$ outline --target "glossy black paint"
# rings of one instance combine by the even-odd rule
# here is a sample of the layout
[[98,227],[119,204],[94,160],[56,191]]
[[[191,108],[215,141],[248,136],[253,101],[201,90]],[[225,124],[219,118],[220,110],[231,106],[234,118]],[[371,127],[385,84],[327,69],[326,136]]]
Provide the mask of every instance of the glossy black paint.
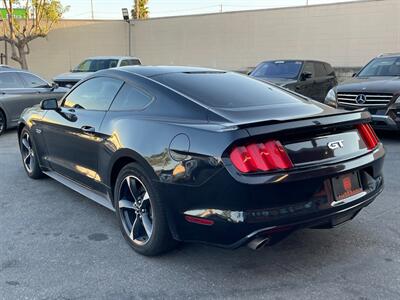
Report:
[[[260,76],[256,74],[257,69],[263,66],[263,64],[278,61],[268,61],[260,63],[249,75],[253,77],[273,83],[318,101],[323,102],[329,90],[338,84],[337,78],[330,64],[321,61],[305,60],[307,61],[299,60],[285,60],[285,62],[298,62],[302,64],[299,74],[294,78],[289,79],[285,78]],[[322,71],[318,73],[316,65],[321,67]]]
[[[144,109],[133,111],[93,111],[77,108],[67,108],[62,106],[69,93],[61,100],[59,109],[45,111],[36,106],[23,113],[19,129],[27,125],[33,138],[43,170],[56,172],[77,182],[87,189],[112,199],[112,192],[118,172],[127,163],[135,161],[144,167],[155,184],[164,203],[170,229],[175,239],[180,240],[205,242],[233,248],[239,246],[260,235],[271,235],[273,230],[293,230],[302,227],[335,225],[340,215],[351,217],[380,193],[383,187],[382,170],[384,152],[382,144],[372,151],[368,151],[354,127],[358,123],[371,121],[369,113],[362,111],[347,112],[337,110],[264,83],[274,97],[290,97],[290,103],[230,109],[207,106],[157,81],[159,75],[176,73],[185,74],[215,72],[208,69],[184,67],[129,67],[99,72],[88,78],[72,89],[71,93],[87,80],[96,77],[108,77],[120,80],[144,91],[152,96],[151,101]],[[235,145],[278,138],[287,149],[296,166],[288,171],[276,171],[267,173],[243,174],[236,170],[229,158],[229,152]],[[337,204],[332,197],[331,177],[352,171],[358,171],[364,183],[364,192],[346,201]],[[187,222],[185,215],[196,216],[197,212],[216,222],[211,227]],[[340,139],[352,147],[334,151],[326,147],[326,143]],[[244,80],[255,80],[243,75],[233,76],[243,76]],[[244,89],[242,97],[246,99],[247,94]]]

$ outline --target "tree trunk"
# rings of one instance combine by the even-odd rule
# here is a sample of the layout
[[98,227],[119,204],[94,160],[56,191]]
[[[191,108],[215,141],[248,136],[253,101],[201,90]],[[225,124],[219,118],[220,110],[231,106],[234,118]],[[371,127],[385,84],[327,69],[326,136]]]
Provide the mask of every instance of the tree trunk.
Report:
[[27,70],[28,70],[27,57],[25,49],[24,50],[25,46],[23,44],[22,46],[18,48],[19,55],[20,59],[20,64],[22,69]]
[[19,63],[21,67],[21,69],[28,70],[27,56],[27,52],[25,50],[26,45],[22,44],[23,45],[19,44],[15,45],[16,49],[17,47],[17,51],[13,51],[13,55],[12,55],[11,59]]
[[135,14],[134,19],[139,19],[139,0],[135,0]]

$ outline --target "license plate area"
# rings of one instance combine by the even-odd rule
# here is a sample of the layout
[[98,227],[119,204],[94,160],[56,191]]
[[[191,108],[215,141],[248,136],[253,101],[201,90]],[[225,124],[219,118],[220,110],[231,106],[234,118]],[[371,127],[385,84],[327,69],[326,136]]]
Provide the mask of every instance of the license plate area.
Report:
[[342,201],[354,196],[363,192],[363,189],[361,184],[359,172],[355,170],[354,172],[348,173],[332,178],[332,184],[335,201]]

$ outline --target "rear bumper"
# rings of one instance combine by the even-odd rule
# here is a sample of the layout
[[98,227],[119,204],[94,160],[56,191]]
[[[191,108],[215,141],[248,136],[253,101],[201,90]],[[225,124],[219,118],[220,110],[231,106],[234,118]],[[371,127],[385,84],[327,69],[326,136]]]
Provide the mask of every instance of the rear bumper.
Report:
[[[274,234],[278,232],[290,232],[302,228],[319,226],[328,227],[335,226],[343,218],[347,220],[355,216],[359,210],[371,203],[381,192],[383,188],[382,170],[384,153],[383,145],[379,145],[375,151],[361,157],[347,161],[334,164],[318,166],[311,169],[289,173],[280,181],[267,176],[263,179],[259,177],[248,181],[232,176],[227,169],[223,169],[212,177],[204,184],[200,186],[190,186],[166,184],[159,183],[159,189],[165,202],[168,219],[174,238],[178,240],[202,242],[228,248],[236,248],[259,236]],[[352,171],[359,171],[364,191],[339,203],[334,201],[331,183],[331,178]],[[204,225],[188,222],[185,216],[198,217],[213,221],[212,224]]]
[[225,248],[234,249],[247,244],[252,240],[259,237],[271,237],[275,235],[291,233],[297,230],[305,228],[332,228],[352,219],[359,213],[361,209],[372,203],[375,199],[383,190],[383,185],[380,190],[372,197],[367,197],[360,201],[349,206],[328,214],[308,219],[293,223],[288,223],[259,229],[251,233],[234,243],[229,245],[215,245]]

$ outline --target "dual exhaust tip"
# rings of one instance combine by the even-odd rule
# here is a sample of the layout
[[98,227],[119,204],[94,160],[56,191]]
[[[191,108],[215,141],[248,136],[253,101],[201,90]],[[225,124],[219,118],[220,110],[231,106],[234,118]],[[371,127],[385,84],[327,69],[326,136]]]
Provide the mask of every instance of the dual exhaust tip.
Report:
[[248,247],[253,250],[258,250],[265,247],[266,246],[270,243],[271,239],[270,237],[256,237],[247,244]]

